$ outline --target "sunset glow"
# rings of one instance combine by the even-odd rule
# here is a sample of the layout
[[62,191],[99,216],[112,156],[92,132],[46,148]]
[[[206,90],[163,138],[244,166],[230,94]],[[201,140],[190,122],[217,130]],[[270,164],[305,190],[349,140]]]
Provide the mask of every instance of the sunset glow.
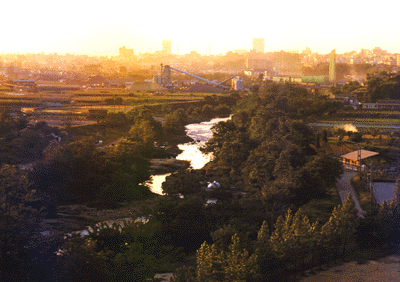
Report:
[[168,39],[172,41],[172,53],[184,54],[194,50],[202,54],[224,54],[228,51],[238,49],[251,49],[251,38],[256,37],[265,38],[265,52],[310,48],[314,51],[325,54],[334,49],[342,53],[363,48],[370,49],[378,46],[393,53],[400,52],[397,36],[400,31],[400,26],[390,11],[397,11],[400,5],[398,2],[381,1],[373,5],[365,3],[361,4],[347,1],[324,2],[318,1],[308,1],[261,2],[252,0],[239,3],[212,1],[190,2],[177,0],[161,1],[113,1],[111,5],[106,5],[101,2],[87,1],[71,1],[67,2],[41,1],[19,3],[10,1],[2,5],[2,15],[0,19],[3,35],[0,44],[0,52],[47,52],[90,54],[117,54],[119,45],[135,49],[135,54],[161,50],[161,40]]

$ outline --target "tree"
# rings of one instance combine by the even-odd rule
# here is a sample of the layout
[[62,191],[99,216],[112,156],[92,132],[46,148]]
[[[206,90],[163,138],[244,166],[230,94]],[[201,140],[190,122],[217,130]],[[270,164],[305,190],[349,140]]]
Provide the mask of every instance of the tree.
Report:
[[188,117],[185,111],[181,108],[180,108],[171,113],[167,115],[166,114],[164,125],[163,123],[163,128],[166,133],[180,135],[185,135],[185,125],[187,124],[188,118]]
[[241,247],[239,238],[236,233],[232,238],[232,242],[227,253],[224,259],[225,264],[224,271],[224,275],[225,281],[256,281],[259,276],[259,271],[257,263],[257,254],[250,255],[249,252]]
[[232,120],[229,120],[224,122],[220,122],[212,126],[211,130],[213,134],[213,136],[205,145],[201,150],[206,153],[212,152],[214,153],[218,153],[221,149],[225,140],[230,139],[228,138],[234,134],[235,134],[236,127]]
[[205,240],[211,240],[210,235],[211,231],[214,230],[214,222],[211,221],[209,214],[206,209],[205,204],[206,200],[196,195],[189,195],[191,196],[186,196],[182,199],[177,196],[164,198],[164,200],[158,203],[153,214],[154,218],[162,225],[159,232],[159,238],[162,238],[166,245],[172,245],[176,248],[179,248],[187,253],[197,250]]
[[196,269],[193,267],[181,267],[177,269],[174,271],[173,276],[170,280],[170,282],[195,282],[199,281],[196,278]]
[[275,229],[270,239],[271,248],[275,255],[285,263],[286,267],[295,269],[297,271],[301,271],[306,264],[310,261],[313,255],[313,250],[316,244],[317,235],[316,228],[318,223],[311,224],[307,216],[303,216],[301,208],[299,209],[294,216],[289,209],[284,219],[281,215],[276,223]]
[[197,251],[196,255],[197,269],[197,276],[200,282],[211,282],[224,281],[223,262],[223,253],[219,252],[214,245],[208,245],[205,241]]
[[275,256],[271,248],[270,238],[270,234],[267,222],[264,221],[258,233],[257,240],[255,244],[255,252],[257,259],[257,263],[260,277],[259,281],[278,281],[284,277],[285,267],[279,258]]
[[155,120],[151,116],[151,119],[147,118],[141,118],[137,119],[135,123],[131,128],[128,135],[128,139],[132,142],[139,146],[139,148],[149,150],[153,147],[153,143],[158,140],[162,139],[163,135],[162,127],[161,123]]
[[198,251],[196,256],[197,262],[197,274],[200,281],[219,281],[223,282],[234,281],[259,281],[260,277],[257,261],[257,254],[250,255],[248,251],[241,246],[239,238],[236,233],[231,238],[232,242],[229,247],[229,250],[225,252],[220,250],[213,244],[211,246],[204,242]]
[[325,128],[322,132],[322,141],[326,144],[328,141],[328,136],[327,131]]
[[200,183],[203,178],[198,171],[194,170],[187,170],[187,167],[183,167],[175,173],[167,177],[165,182],[162,185],[162,189],[165,194],[170,195],[176,195],[180,194],[184,196],[198,194],[200,194],[202,190],[201,184]]
[[148,222],[150,226],[140,223],[131,223],[119,224],[115,223],[110,226],[104,223],[96,226],[92,226],[93,231],[89,231],[89,235],[83,237],[79,235],[71,237],[62,247],[58,258],[60,267],[63,271],[62,275],[64,280],[77,281],[145,281],[154,277],[156,267],[158,266],[156,255],[159,251],[159,245],[155,238],[152,223]]
[[319,155],[315,156],[313,160],[307,163],[306,165],[296,172],[295,188],[296,202],[301,205],[306,203],[313,198],[322,198],[326,196],[328,189],[334,185],[343,173],[343,166],[339,161],[323,153]]
[[256,189],[260,190],[266,183],[274,178],[274,171],[276,160],[279,156],[279,152],[272,150],[267,150],[266,146],[260,145],[256,149],[252,150],[249,156],[246,161],[243,171],[243,175],[246,185],[248,189]]
[[340,205],[333,210],[332,215],[327,223],[323,225],[321,229],[321,233],[325,241],[323,245],[327,248],[327,252],[331,253],[333,257],[343,256],[346,252],[346,248],[353,239],[354,241],[356,229],[358,225],[358,212],[356,208],[350,193],[343,204],[344,205]]
[[16,167],[9,165],[2,165],[0,171],[0,277],[5,281],[25,281],[27,272],[28,264],[25,247],[28,243],[34,230],[38,227],[38,221],[41,216],[39,211],[29,206],[29,203],[38,199],[35,195],[35,191],[29,190],[29,184],[26,176],[18,171]]
[[78,142],[74,142],[64,147],[59,151],[49,160],[35,166],[34,171],[30,173],[30,177],[34,183],[35,188],[46,193],[52,197],[54,202],[65,204],[66,203],[89,203],[106,204],[114,207],[119,202],[147,198],[150,193],[147,187],[138,184],[149,179],[149,162],[139,154],[134,146],[122,142],[117,145],[100,150],[95,145],[94,139],[89,139]]
[[230,135],[230,139],[228,140],[225,139],[220,151],[215,153],[215,161],[217,168],[230,174],[231,178],[239,177],[243,168],[244,168],[246,159],[248,158],[249,153],[253,146],[252,142],[249,139],[247,134],[243,132],[235,132],[236,134]]
[[6,108],[0,112],[0,136],[2,136],[5,134],[10,133],[10,131],[14,122],[14,120],[10,114],[10,109]]
[[238,232],[235,227],[234,227],[230,225],[225,225],[223,226],[211,233],[211,236],[213,240],[214,245],[216,246],[218,250],[222,250],[226,252],[229,250],[229,246],[231,242],[232,236]]

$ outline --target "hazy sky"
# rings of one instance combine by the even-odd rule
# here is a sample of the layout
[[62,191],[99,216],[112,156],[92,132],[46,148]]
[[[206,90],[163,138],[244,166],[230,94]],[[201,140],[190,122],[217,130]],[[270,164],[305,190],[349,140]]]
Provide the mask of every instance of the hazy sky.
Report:
[[265,52],[309,48],[314,52],[325,54],[336,48],[337,53],[342,53],[363,48],[370,49],[378,46],[392,53],[400,52],[400,25],[397,15],[400,10],[400,1],[351,1],[313,1],[309,0],[297,1],[288,0],[284,1],[250,0],[238,2],[234,1],[205,0],[191,1],[186,0],[100,1],[73,0],[67,1],[23,0],[25,1],[7,1],[1,4],[1,15],[0,52],[17,52],[74,53],[91,54],[98,53],[117,54],[120,46],[134,49],[135,54],[160,50],[162,40],[171,39],[173,53],[184,54],[193,50],[206,55],[211,45],[211,54],[225,53],[230,50],[239,49],[251,49],[253,36],[265,38]]

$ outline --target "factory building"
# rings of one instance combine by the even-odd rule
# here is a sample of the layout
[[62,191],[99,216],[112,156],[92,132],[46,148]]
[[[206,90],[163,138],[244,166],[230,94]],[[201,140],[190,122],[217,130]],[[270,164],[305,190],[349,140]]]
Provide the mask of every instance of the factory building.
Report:
[[231,85],[233,90],[239,91],[243,90],[243,82],[241,78],[240,77],[236,77],[232,79]]

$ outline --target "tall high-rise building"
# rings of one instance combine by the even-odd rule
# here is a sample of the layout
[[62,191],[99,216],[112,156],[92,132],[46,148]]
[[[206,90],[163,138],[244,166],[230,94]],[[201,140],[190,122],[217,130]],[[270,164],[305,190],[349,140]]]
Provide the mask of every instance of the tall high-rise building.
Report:
[[330,56],[329,74],[329,81],[331,82],[335,82],[336,80],[336,56],[335,49],[331,51]]
[[172,51],[172,47],[171,40],[163,40],[162,43],[162,53],[166,55],[171,55]]
[[265,38],[253,38],[252,44],[253,42],[253,48],[252,48],[254,51],[264,53],[265,43]]

